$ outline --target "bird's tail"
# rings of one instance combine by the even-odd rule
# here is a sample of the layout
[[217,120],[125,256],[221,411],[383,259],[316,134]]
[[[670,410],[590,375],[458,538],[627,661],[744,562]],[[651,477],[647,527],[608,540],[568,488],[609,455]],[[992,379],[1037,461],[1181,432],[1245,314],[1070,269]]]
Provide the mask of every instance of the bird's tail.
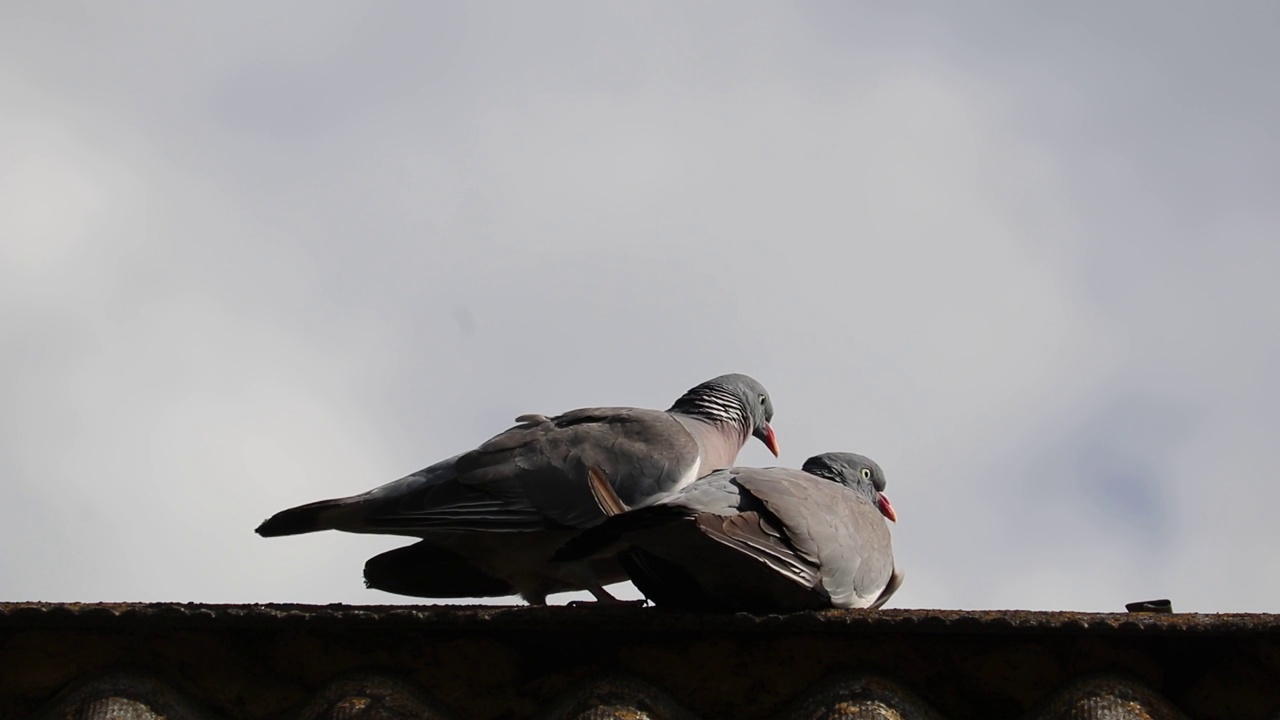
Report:
[[895,568],[887,585],[870,607],[870,609],[880,609],[900,587],[904,579],[904,573]]
[[377,533],[387,531],[369,527],[368,522],[370,516],[389,506],[393,507],[406,497],[432,486],[438,486],[456,477],[454,468],[458,455],[416,472],[358,495],[314,502],[282,511],[265,520],[255,531],[262,537],[273,537],[302,534],[324,530],[337,530],[360,533],[365,532]]
[[263,537],[275,537],[302,534],[331,529],[341,529],[346,525],[352,510],[357,509],[359,496],[319,501],[284,510],[277,513],[260,524],[255,532]]

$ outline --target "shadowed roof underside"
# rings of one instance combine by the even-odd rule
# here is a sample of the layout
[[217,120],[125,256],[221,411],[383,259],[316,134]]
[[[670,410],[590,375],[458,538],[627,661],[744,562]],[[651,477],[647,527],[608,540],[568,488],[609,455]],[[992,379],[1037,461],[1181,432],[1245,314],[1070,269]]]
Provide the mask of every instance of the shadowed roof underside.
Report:
[[125,604],[73,605],[0,603],[0,717],[17,720],[229,720],[233,718],[356,719],[625,718],[805,720],[812,718],[981,719],[1035,720],[1100,718],[1280,720],[1280,615],[1104,614],[903,610],[806,613],[783,616],[695,616],[629,607],[552,608]]

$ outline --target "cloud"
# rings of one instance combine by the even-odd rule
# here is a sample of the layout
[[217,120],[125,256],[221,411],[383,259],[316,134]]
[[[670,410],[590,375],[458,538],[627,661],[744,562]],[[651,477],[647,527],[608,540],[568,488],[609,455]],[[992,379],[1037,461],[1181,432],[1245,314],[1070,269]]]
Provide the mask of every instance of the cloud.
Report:
[[[16,500],[0,505],[0,537],[6,544],[0,595],[11,599],[396,602],[359,584],[362,560],[402,540],[334,535],[264,541],[250,532],[260,519],[290,504],[365,490],[479,442],[520,414],[607,403],[664,407],[688,386],[720,372],[751,372],[773,392],[786,465],[829,449],[865,452],[883,463],[900,517],[894,541],[907,578],[898,606],[1118,609],[1131,600],[1170,595],[1179,609],[1261,610],[1272,591],[1270,502],[1279,336],[1274,323],[1276,96],[1262,80],[1276,53],[1241,8],[1203,17],[1112,14],[1103,26],[1087,12],[905,11],[816,3],[788,8],[533,7],[501,13],[381,6],[279,4],[250,22],[230,7],[185,14],[140,7],[92,17],[45,5],[6,9],[0,37],[0,92],[13,111],[0,121],[0,321],[3,327],[0,469]],[[741,462],[769,463],[764,450],[749,445]]]

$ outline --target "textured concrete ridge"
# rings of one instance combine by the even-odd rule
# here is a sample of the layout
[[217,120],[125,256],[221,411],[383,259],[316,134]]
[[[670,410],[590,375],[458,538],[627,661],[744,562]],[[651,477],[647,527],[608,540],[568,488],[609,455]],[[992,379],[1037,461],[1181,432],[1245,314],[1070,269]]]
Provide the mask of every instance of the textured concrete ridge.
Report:
[[504,628],[537,627],[549,623],[564,623],[582,627],[607,628],[621,625],[627,628],[749,630],[753,628],[779,628],[870,631],[1040,632],[1201,633],[1207,634],[1256,633],[1280,633],[1280,614],[1119,613],[1089,613],[1058,611],[968,611],[919,609],[870,611],[836,610],[778,615],[697,615],[668,612],[656,608],[606,607],[451,605],[418,606],[253,604],[227,605],[184,603],[0,603],[0,628],[8,624],[84,627],[117,623],[194,626],[210,622],[223,626],[250,626],[264,622],[277,626],[294,623],[360,626],[365,624],[410,625],[425,628]]
[[936,611],[932,610],[833,611],[784,615],[692,615],[629,607],[368,606],[0,603],[0,720],[363,720],[429,718],[444,720],[593,720],[659,718],[674,720],[981,719],[1000,720],[1280,720],[1280,615]]

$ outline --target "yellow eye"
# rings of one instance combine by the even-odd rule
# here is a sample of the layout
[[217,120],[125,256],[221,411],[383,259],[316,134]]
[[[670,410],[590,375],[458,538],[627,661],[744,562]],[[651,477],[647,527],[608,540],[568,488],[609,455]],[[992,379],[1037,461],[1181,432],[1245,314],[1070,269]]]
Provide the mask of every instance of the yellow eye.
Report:
[[861,468],[861,474],[864,479],[870,480],[872,476],[872,471],[868,468]]

